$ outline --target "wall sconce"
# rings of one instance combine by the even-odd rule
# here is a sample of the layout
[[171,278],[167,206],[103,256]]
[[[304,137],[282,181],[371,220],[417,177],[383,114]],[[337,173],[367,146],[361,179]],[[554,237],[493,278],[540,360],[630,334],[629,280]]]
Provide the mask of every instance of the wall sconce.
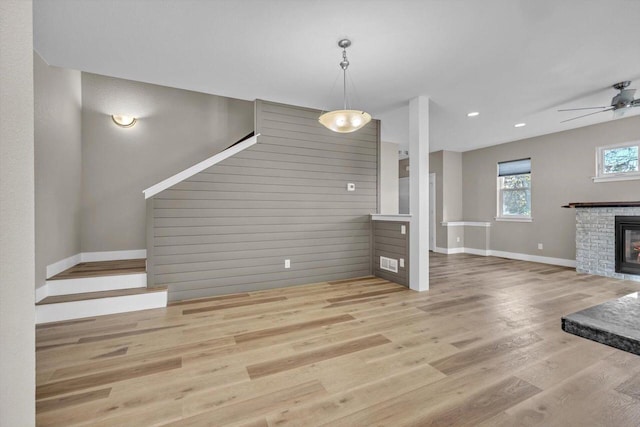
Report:
[[129,128],[135,125],[137,121],[138,120],[134,117],[125,115],[112,115],[111,117],[114,123],[119,126],[125,128]]

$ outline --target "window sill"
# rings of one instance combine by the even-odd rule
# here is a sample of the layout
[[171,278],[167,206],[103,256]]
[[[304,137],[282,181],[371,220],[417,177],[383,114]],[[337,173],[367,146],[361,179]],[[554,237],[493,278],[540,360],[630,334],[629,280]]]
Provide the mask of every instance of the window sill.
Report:
[[600,176],[592,177],[593,183],[608,182],[619,181],[636,180],[640,180],[640,173],[638,174],[613,175],[611,176]]
[[533,218],[524,218],[522,217],[518,218],[498,217],[494,217],[495,221],[514,222],[527,222],[525,223],[533,222]]

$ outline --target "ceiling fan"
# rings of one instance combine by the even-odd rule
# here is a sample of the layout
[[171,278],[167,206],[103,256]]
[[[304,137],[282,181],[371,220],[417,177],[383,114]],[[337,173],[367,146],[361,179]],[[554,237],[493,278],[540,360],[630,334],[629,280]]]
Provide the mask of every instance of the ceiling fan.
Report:
[[561,123],[604,112],[613,111],[616,117],[620,117],[626,113],[631,108],[636,107],[640,107],[640,98],[634,100],[635,89],[625,89],[630,85],[631,81],[625,81],[614,84],[612,87],[620,92],[612,98],[611,105],[609,106],[576,108],[568,109],[560,109],[559,112],[566,111],[571,111],[595,109],[601,110],[561,121]]

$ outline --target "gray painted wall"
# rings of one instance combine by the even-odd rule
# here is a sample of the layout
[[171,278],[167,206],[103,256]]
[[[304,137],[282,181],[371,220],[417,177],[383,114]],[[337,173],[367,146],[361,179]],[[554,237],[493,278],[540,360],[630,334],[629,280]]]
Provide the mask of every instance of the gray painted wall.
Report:
[[[82,191],[81,246],[83,252],[142,249],[146,247],[145,234],[145,201],[141,191],[222,150],[254,129],[253,102],[239,100],[92,74],[82,73],[82,80],[82,178],[83,182]],[[110,115],[119,113],[133,115],[139,118],[138,124],[128,129],[119,128],[111,122]]]
[[34,276],[34,123],[32,2],[27,0],[3,0],[0,5],[0,202],[0,426],[35,426],[35,335]]
[[[400,284],[409,287],[409,222],[381,221],[372,221],[372,230],[374,251],[373,252],[373,272],[375,276]],[[380,256],[386,257],[398,260],[404,259],[405,265],[401,268],[398,261],[398,273],[380,269]],[[406,228],[406,234],[401,234],[401,228],[404,224]]]
[[46,278],[46,266],[81,252],[80,248],[81,180],[81,76],[79,71],[48,66],[40,56],[34,52],[35,141],[35,185],[36,287],[44,286]]
[[[261,133],[258,144],[155,196],[152,203],[153,239],[149,243],[150,280],[154,286],[168,285],[172,300],[349,278],[371,274],[370,214],[377,210],[378,122],[374,121],[356,133],[340,134],[328,131],[317,122],[319,111],[256,100],[256,132]],[[346,192],[348,182],[356,183],[356,192]],[[291,259],[291,269],[284,269],[284,259]]]
[[384,214],[399,214],[399,178],[398,145],[394,143],[386,142],[380,142],[380,209],[379,213]]
[[448,245],[447,241],[448,237],[447,231],[447,227],[440,226],[443,221],[443,214],[444,196],[443,192],[444,174],[444,151],[439,151],[434,153],[430,153],[429,160],[429,169],[430,173],[435,173],[436,177],[436,247],[440,248],[444,248]]
[[[466,152],[462,154],[464,219],[468,221],[492,221],[490,244],[492,250],[503,251],[575,260],[575,210],[560,208],[568,202],[623,201],[640,199],[640,180],[594,183],[590,178],[595,175],[595,147],[640,139],[640,117],[636,116],[605,123]],[[496,162],[531,157],[532,167],[532,223],[496,222]],[[539,242],[544,244],[544,250],[536,249]]]

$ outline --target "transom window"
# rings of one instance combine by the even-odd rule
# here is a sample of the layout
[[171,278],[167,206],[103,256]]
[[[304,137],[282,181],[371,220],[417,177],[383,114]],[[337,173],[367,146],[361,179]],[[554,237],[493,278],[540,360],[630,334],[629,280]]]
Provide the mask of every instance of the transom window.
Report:
[[497,194],[497,220],[512,220],[531,221],[531,158],[523,159],[498,163]]
[[631,179],[640,179],[640,141],[627,143],[610,146],[599,147],[596,152],[596,176],[593,181],[607,181]]

